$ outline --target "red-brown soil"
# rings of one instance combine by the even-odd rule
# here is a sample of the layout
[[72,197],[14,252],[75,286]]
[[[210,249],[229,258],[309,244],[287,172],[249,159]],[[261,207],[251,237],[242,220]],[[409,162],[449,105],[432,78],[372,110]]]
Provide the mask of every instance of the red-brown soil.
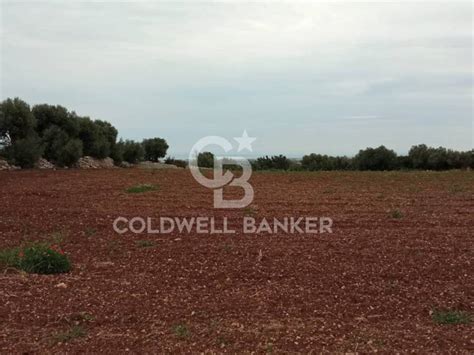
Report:
[[[256,193],[253,208],[244,210],[213,210],[212,191],[200,186],[186,170],[161,170],[115,169],[87,171],[80,170],[0,172],[0,248],[16,246],[31,240],[60,240],[63,249],[73,262],[73,272],[59,275],[32,275],[8,269],[0,273],[0,352],[139,353],[228,352],[232,353],[299,352],[403,352],[470,353],[474,352],[473,325],[439,325],[432,320],[431,311],[453,309],[474,314],[473,247],[474,174],[470,172],[316,173],[254,173],[251,180]],[[333,233],[317,235],[204,235],[192,234],[152,235],[116,234],[111,226],[116,217],[201,216],[226,216],[236,229],[246,213],[252,213],[257,217],[306,216],[328,216],[334,220]],[[141,183],[159,184],[159,190],[129,195],[124,189]],[[64,340],[59,335],[80,326],[84,336]],[[397,210],[402,214],[400,219],[390,215]],[[143,240],[150,240],[152,245],[143,245]]]

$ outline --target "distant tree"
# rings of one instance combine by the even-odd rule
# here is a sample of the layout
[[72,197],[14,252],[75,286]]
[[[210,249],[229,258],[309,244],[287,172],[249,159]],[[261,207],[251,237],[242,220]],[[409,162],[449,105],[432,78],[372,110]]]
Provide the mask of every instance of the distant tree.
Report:
[[396,168],[397,158],[396,153],[392,150],[387,149],[384,145],[377,148],[368,148],[364,150],[360,150],[354,159],[356,166],[359,170],[391,170]]
[[333,169],[336,170],[349,170],[353,168],[353,163],[352,159],[345,156],[339,156],[332,158],[333,160]]
[[334,170],[333,163],[330,156],[318,154],[311,153],[313,154],[303,156],[302,161],[302,167],[306,170],[312,171],[325,170]]
[[285,156],[280,154],[281,155],[276,156],[272,156],[271,161],[272,159],[272,167],[273,169],[282,170],[288,170],[290,166],[291,163],[289,159]]
[[411,167],[415,169],[428,169],[428,161],[430,153],[429,148],[424,144],[419,144],[421,145],[412,146],[410,150],[409,149],[408,157],[410,161]]
[[448,153],[446,149],[442,147],[438,147],[440,148],[429,148],[429,155],[427,163],[427,168],[431,170],[444,170],[449,168],[448,159]]
[[197,161],[198,167],[209,168],[213,168],[214,166],[214,154],[210,152],[202,152],[198,154]]
[[163,158],[166,154],[167,150],[169,147],[165,139],[161,138],[152,138],[148,139],[144,139],[142,143],[145,153],[145,159],[151,161],[157,162],[161,158]]
[[460,158],[460,165],[462,169],[466,169],[469,168],[474,169],[474,150],[469,150],[471,151],[462,152],[458,153],[460,154],[459,160]]
[[407,156],[397,156],[396,163],[396,165],[395,163],[397,169],[401,169],[403,170],[410,169],[412,168],[412,164],[411,159]]
[[123,160],[129,163],[134,164],[142,160],[143,160],[144,154],[144,150],[142,144],[135,142],[131,140],[125,140],[127,141],[117,143],[121,145],[120,149],[122,149],[123,153]]
[[284,155],[276,155],[271,157],[267,156],[260,157],[251,162],[253,170],[288,170],[292,166],[292,162]]
[[260,157],[255,160],[252,164],[252,168],[255,170],[269,170],[273,169],[273,162],[271,158],[267,156],[263,156],[265,157]]
[[167,157],[164,162],[166,164],[176,165],[177,166],[182,168],[186,168],[188,164],[187,163],[185,160],[176,159],[172,157]]

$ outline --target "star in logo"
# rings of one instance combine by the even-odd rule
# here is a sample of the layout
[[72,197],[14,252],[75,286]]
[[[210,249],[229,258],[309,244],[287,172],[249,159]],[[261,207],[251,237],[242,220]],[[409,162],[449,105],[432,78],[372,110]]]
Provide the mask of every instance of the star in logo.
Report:
[[235,140],[239,143],[238,152],[243,151],[241,150],[246,149],[250,151],[251,153],[253,150],[251,144],[257,139],[254,137],[249,137],[246,130],[245,129],[241,137],[234,137]]

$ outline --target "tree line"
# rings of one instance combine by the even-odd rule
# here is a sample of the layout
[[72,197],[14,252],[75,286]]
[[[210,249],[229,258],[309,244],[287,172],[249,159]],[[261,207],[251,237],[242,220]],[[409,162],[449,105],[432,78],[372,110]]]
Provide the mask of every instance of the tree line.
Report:
[[111,157],[117,165],[123,162],[134,163],[144,160],[156,161],[165,156],[169,146],[164,138],[155,138],[145,139],[141,142],[136,142],[132,140],[117,140],[118,130],[108,122],[78,115],[73,111],[68,111],[65,107],[45,104],[36,105],[31,108],[27,103],[18,98],[9,98],[0,103],[0,156],[6,159],[10,162],[23,168],[32,168],[41,157],[62,167],[71,167],[83,156],[91,156],[98,159]]
[[421,170],[474,169],[474,151],[457,151],[441,147],[435,148],[420,144],[411,147],[407,155],[397,155],[395,151],[389,149],[382,145],[376,148],[367,148],[359,151],[357,155],[353,157],[341,156],[332,156],[313,153],[302,157],[301,161],[291,160],[282,155],[261,157],[251,162],[254,170],[295,170],[318,171],[345,170],[377,171],[396,170],[408,170],[412,169]]
[[[31,107],[19,98],[9,98],[0,103],[0,156],[14,164],[26,168],[33,167],[41,156],[61,167],[74,166],[81,156],[90,156],[100,159],[111,157],[117,165],[123,162],[134,163],[144,160],[157,161],[165,156],[169,147],[165,139],[156,137],[137,142],[132,140],[117,140],[118,130],[107,121],[95,120],[85,116],[81,116],[58,105],[39,104]],[[355,157],[322,155],[313,153],[303,156],[301,160],[289,159],[285,155],[264,156],[251,161],[254,170],[304,170],[309,171],[332,170],[391,170],[414,169],[430,170],[469,169],[474,168],[474,157],[473,150],[461,152],[441,147],[435,148],[421,144],[412,147],[407,155],[398,155],[392,150],[382,146],[360,150]],[[212,167],[214,158],[211,152],[203,152],[198,155],[198,165],[202,167]],[[164,162],[184,167],[187,162],[169,157]],[[238,165],[234,164],[231,168],[238,169]]]

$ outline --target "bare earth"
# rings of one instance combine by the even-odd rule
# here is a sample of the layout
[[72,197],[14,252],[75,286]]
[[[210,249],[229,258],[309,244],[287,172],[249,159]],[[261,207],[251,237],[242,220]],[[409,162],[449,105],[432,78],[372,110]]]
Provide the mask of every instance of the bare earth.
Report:
[[[200,186],[186,170],[113,169],[88,171],[81,170],[0,172],[0,248],[15,246],[30,240],[47,240],[59,242],[74,264],[73,272],[60,275],[35,275],[9,270],[0,272],[0,353],[43,352],[151,352],[181,353],[186,352],[274,353],[289,352],[398,352],[474,353],[473,325],[438,325],[430,318],[433,310],[460,310],[474,315],[473,245],[474,177],[473,172],[313,173],[254,173],[251,180],[256,193],[253,208],[245,210],[213,210],[212,191]],[[253,214],[255,218],[293,216],[328,216],[334,219],[333,233],[316,235],[220,235],[175,234],[169,235],[117,235],[111,226],[116,217],[203,216],[228,217],[232,228],[239,230],[244,214]],[[141,183],[156,184],[160,189],[140,194],[126,194],[125,189]],[[392,217],[397,210],[400,218]]]

